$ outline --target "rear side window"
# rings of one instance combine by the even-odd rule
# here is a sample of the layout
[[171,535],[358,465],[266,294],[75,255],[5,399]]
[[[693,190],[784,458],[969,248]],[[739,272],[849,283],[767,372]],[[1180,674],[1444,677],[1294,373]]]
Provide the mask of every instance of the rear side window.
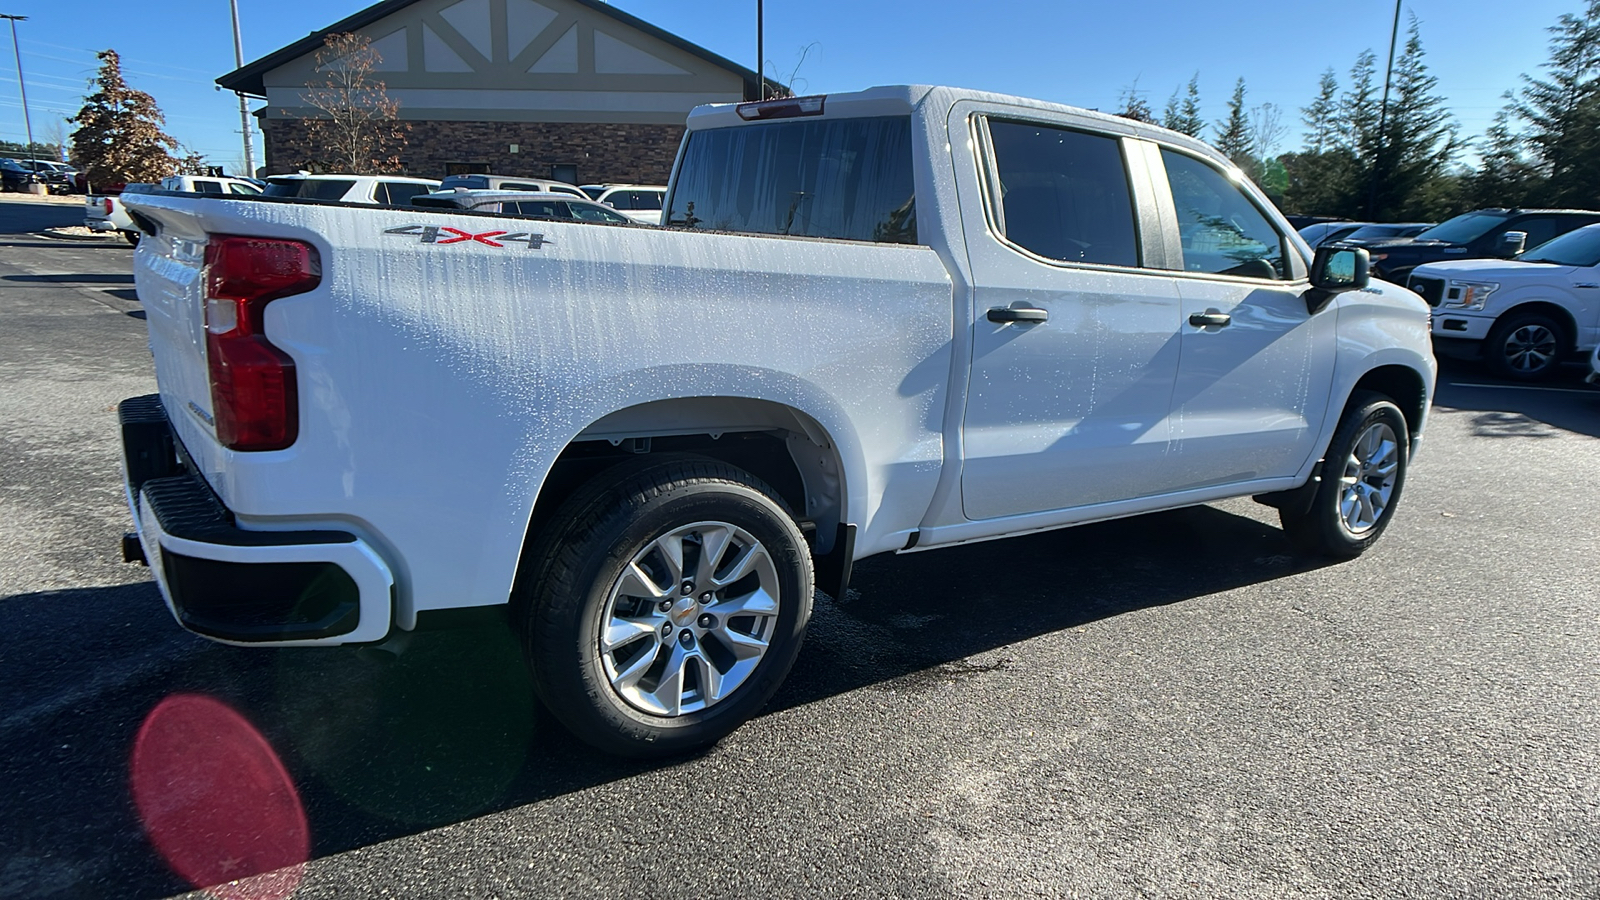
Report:
[[340,201],[355,184],[354,180],[324,179],[284,179],[282,180],[270,180],[264,193],[268,196],[321,200]]
[[504,182],[499,185],[499,189],[504,190],[521,190],[537,192],[541,190],[540,186],[536,184],[511,182]]
[[458,187],[477,189],[485,189],[489,187],[488,179],[480,175],[459,175],[446,177],[441,184],[441,190],[447,190]]
[[1030,123],[991,121],[989,127],[998,183],[996,219],[1007,240],[1038,255],[1054,260],[1134,267],[1140,264],[1132,198],[1119,142],[1115,138]]
[[694,131],[686,143],[666,224],[697,229],[912,244],[917,243],[910,117],[884,117],[828,120],[800,120]]
[[434,190],[431,186],[422,184],[380,181],[377,186],[376,193],[376,201],[381,204],[402,205],[409,205],[413,197],[429,193]]
[[253,196],[261,193],[261,191],[252,185],[241,183],[231,183],[227,186],[232,194]]
[[566,203],[557,201],[519,201],[516,205],[519,214],[544,218],[571,218],[571,214]]
[[570,204],[571,215],[575,218],[588,221],[597,221],[615,223],[624,223],[632,221],[621,214],[606,208],[585,203]]
[[1183,253],[1183,267],[1185,271],[1241,277],[1282,280],[1287,278],[1284,262],[1283,238],[1244,192],[1219,170],[1194,158],[1163,148],[1162,155],[1175,207]]
[[205,180],[197,180],[193,182],[195,191],[199,193],[212,194],[220,194],[224,192],[220,182]]

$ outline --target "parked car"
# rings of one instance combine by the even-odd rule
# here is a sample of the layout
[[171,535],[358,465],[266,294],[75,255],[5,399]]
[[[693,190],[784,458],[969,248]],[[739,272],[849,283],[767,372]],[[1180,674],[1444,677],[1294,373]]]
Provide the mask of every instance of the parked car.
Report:
[[1326,243],[1338,240],[1364,226],[1370,223],[1344,221],[1324,222],[1308,225],[1298,230],[1301,237],[1314,249]]
[[1436,223],[1376,223],[1364,225],[1336,239],[1341,242],[1352,243],[1362,246],[1379,241],[1395,242],[1407,238],[1412,238],[1435,225]]
[[9,161],[35,173],[37,183],[43,183],[51,194],[65,194],[73,191],[72,175],[76,173],[64,164],[47,160],[33,160],[18,158]]
[[464,209],[479,212],[507,214],[555,219],[566,219],[633,224],[633,220],[605,205],[565,193],[486,190],[457,189],[413,197],[412,204],[421,207]]
[[597,201],[620,211],[633,220],[652,225],[660,225],[662,221],[662,208],[666,190],[666,186],[619,184],[606,186],[593,198]]
[[28,167],[22,162],[9,158],[0,158],[0,189],[9,192],[19,192],[25,190],[26,186],[40,182],[39,177]]
[[585,193],[577,186],[558,181],[507,175],[469,174],[447,176],[440,184],[441,191],[459,188],[474,190],[494,190],[557,193],[585,197]]
[[[1364,249],[1311,251],[1232,162],[1199,140],[1110,115],[1027,99],[940,87],[896,86],[846,94],[698,107],[688,116],[664,228],[617,227],[582,221],[498,220],[462,211],[140,195],[127,200],[156,230],[133,257],[160,392],[123,401],[124,480],[135,527],[123,552],[145,560],[177,622],[212,639],[259,647],[368,643],[476,613],[505,617],[519,632],[541,701],[579,737],[611,753],[673,755],[717,741],[768,703],[797,657],[817,588],[843,597],[853,561],[879,553],[934,549],[1244,496],[1275,506],[1291,542],[1311,553],[1355,557],[1391,525],[1436,382],[1424,303],[1407,289],[1367,279]],[[1006,605],[1004,577],[987,583],[981,608]],[[334,679],[307,689],[349,690]]]
[[130,244],[139,245],[141,231],[129,216],[122,202],[122,195],[146,193],[157,189],[157,185],[141,183],[130,183],[122,186],[118,194],[90,194],[85,197],[85,226],[95,232],[118,231]]
[[1481,356],[1490,369],[1504,377],[1528,382],[1552,376],[1568,354],[1586,353],[1600,342],[1600,223],[1580,228],[1525,252],[1518,260],[1467,260],[1419,265],[1410,275],[1409,287],[1436,308],[1431,332],[1440,355]]
[[1373,275],[1401,285],[1414,268],[1425,263],[1465,259],[1512,259],[1528,247],[1537,246],[1577,228],[1600,221],[1600,212],[1580,210],[1536,209],[1482,209],[1455,217],[1407,239],[1373,241],[1365,245],[1370,254]]
[[255,196],[262,193],[262,189],[250,180],[227,177],[176,175],[164,179],[158,187],[163,190],[191,193]]
[[441,183],[435,180],[385,175],[379,176],[344,174],[315,175],[301,174],[270,176],[263,194],[270,197],[291,197],[304,199],[343,202],[352,204],[409,206],[414,197],[439,190]]

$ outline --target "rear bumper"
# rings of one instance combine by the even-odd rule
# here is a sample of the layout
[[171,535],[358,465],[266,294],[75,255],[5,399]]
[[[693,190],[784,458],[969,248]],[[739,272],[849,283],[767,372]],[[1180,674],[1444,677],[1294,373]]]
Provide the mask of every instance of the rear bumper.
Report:
[[394,580],[382,558],[356,535],[340,530],[264,531],[239,529],[234,517],[200,476],[183,463],[184,450],[171,429],[158,394],[127,399],[118,407],[124,447],[125,491],[140,543],[167,605],[182,626],[200,635],[230,643],[257,645],[327,645],[382,640],[390,629]]

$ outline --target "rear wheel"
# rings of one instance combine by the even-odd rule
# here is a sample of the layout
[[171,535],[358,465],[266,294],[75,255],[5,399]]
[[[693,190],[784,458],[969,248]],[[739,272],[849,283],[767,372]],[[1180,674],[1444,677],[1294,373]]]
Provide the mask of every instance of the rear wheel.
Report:
[[1360,555],[1378,539],[1392,517],[1404,485],[1409,449],[1408,433],[1403,413],[1389,398],[1370,392],[1355,393],[1324,457],[1320,481],[1307,508],[1279,510],[1281,524],[1292,541],[1303,550],[1323,555],[1348,558]]
[[1539,312],[1511,313],[1501,319],[1491,331],[1486,343],[1485,360],[1490,368],[1500,376],[1519,381],[1538,381],[1552,376],[1558,368],[1562,349],[1565,345],[1565,330],[1553,317]]
[[779,687],[797,655],[810,614],[813,580],[809,550],[791,515],[771,488],[747,473],[716,461],[680,457],[613,470],[566,502],[533,551],[534,568],[517,598],[525,646],[539,694],[557,718],[580,738],[609,753],[638,757],[670,755],[714,743],[759,711]]

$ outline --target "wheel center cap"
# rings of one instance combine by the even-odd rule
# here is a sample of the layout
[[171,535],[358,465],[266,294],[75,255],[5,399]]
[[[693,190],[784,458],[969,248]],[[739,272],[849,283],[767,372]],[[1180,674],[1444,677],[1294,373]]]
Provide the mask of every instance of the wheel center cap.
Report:
[[697,604],[693,597],[684,597],[675,603],[669,613],[674,623],[681,626],[685,624],[694,617]]

